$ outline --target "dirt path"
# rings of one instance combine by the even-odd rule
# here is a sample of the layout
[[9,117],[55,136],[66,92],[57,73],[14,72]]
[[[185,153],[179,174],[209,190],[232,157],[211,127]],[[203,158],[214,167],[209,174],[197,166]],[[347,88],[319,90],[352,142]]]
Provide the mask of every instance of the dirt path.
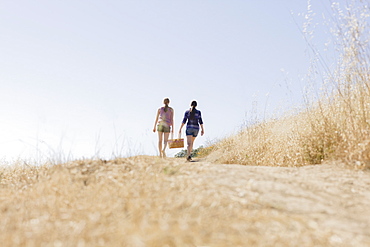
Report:
[[187,246],[191,247],[260,246],[351,246],[355,247],[370,246],[370,171],[358,171],[335,165],[321,165],[296,168],[272,167],[260,167],[210,164],[206,161],[186,162],[182,159],[140,156],[109,161],[97,160],[76,161],[54,166],[37,168],[28,166],[2,170],[0,184],[0,242],[5,246],[117,246],[142,247]]
[[[187,167],[185,167],[194,182],[198,180],[231,199],[229,203],[235,203],[247,205],[253,204],[258,208],[268,209],[285,218],[299,218],[301,223],[293,226],[291,230],[296,231],[298,227],[303,231],[307,230],[326,235],[328,243],[333,246],[370,246],[370,172],[353,170],[337,165],[320,165],[295,168],[275,167],[257,167],[234,165],[216,165],[203,162],[192,163],[192,168],[198,170],[197,175]],[[290,234],[281,230],[280,234]]]

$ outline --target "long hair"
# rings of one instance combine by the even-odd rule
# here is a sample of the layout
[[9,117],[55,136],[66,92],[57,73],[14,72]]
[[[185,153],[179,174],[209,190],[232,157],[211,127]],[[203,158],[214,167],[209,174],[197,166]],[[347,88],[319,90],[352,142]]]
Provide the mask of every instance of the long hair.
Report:
[[163,102],[165,105],[164,111],[167,112],[167,111],[169,107],[168,105],[170,102],[169,98],[165,98]]
[[191,107],[192,107],[190,111],[190,114],[189,119],[194,119],[195,117],[196,110],[197,104],[197,102],[196,101],[192,101],[191,103]]

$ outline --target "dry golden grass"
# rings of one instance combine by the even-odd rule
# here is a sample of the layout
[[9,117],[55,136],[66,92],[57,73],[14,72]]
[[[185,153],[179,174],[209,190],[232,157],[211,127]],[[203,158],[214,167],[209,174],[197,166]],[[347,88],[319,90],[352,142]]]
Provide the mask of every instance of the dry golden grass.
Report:
[[[284,116],[277,120],[263,122],[249,127],[239,133],[224,140],[215,145],[214,151],[210,156],[211,160],[223,163],[236,163],[248,165],[285,166],[300,166],[310,164],[319,164],[325,160],[338,160],[359,168],[370,168],[370,50],[369,43],[370,25],[368,20],[370,16],[370,10],[366,3],[359,1],[354,1],[345,11],[337,10],[332,30],[335,39],[332,43],[336,44],[337,58],[335,69],[329,71],[329,66],[325,65],[324,85],[319,98],[313,101],[309,100],[303,111],[297,114]],[[320,57],[316,57],[311,67],[318,68],[317,63],[325,64]],[[322,72],[313,69],[312,74],[321,74]]]
[[59,165],[34,167],[24,166],[1,168],[0,199],[0,246],[113,246],[154,247],[171,246],[355,246],[368,246],[370,239],[368,228],[370,224],[369,214],[366,210],[370,205],[370,196],[367,192],[370,174],[331,166],[316,166],[297,168],[252,167],[236,165],[216,165],[205,162],[187,162],[183,159],[142,156],[109,161],[95,160],[76,161]]
[[343,161],[357,168],[370,168],[370,98],[369,82],[353,86],[349,96],[336,95],[328,100],[322,100],[314,106],[298,114],[281,118],[277,120],[268,121],[247,128],[236,135],[227,138],[216,144],[209,158],[213,161],[220,163],[252,165],[283,166],[300,166],[310,164],[319,164],[325,160],[334,160]]
[[[288,168],[229,166],[219,166],[206,163],[186,163],[180,159],[161,159],[154,157],[141,156],[109,161],[97,160],[74,161],[64,164],[37,166],[17,165],[0,168],[0,246],[121,246],[288,246],[370,246],[370,238],[368,231],[370,225],[368,209],[370,205],[369,173],[350,170],[341,170],[335,166]],[[367,43],[358,37],[367,30],[356,14],[350,18],[344,18],[344,26],[340,25],[341,31],[345,30],[343,49],[337,70],[328,77],[331,90],[324,91],[322,98],[315,103],[309,104],[301,113],[251,126],[234,136],[221,141],[210,148],[206,148],[207,162],[232,163],[269,166],[300,166],[320,163],[325,160],[341,160],[356,167],[370,167],[370,80],[368,65],[369,60]]]
[[[0,195],[0,241],[2,246],[328,246],[330,233],[313,227],[298,214],[281,211],[268,204],[263,204],[256,198],[238,195],[238,188],[243,189],[244,185],[218,185],[213,183],[213,178],[222,179],[225,174],[225,170],[210,169],[207,165],[196,163],[186,163],[181,159],[161,159],[154,157],[134,157],[109,161],[77,161],[59,165],[34,167],[25,166],[2,168]],[[244,183],[247,179],[237,180]]]
[[259,124],[248,128],[242,131],[238,134],[225,139],[216,144],[213,152],[209,155],[208,159],[213,162],[228,164],[258,165],[277,166],[301,166],[305,164],[298,145],[297,147],[299,139],[295,132],[297,125],[295,121],[301,120],[298,118],[291,117]]

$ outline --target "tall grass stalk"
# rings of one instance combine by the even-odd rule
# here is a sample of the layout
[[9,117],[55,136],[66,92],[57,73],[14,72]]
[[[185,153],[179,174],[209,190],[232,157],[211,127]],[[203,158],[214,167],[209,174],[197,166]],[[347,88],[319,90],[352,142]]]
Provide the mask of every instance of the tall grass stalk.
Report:
[[322,57],[314,47],[310,46],[314,55],[311,64],[311,73],[307,77],[310,84],[317,79],[317,74],[322,75],[323,85],[318,98],[312,100],[307,96],[307,104],[300,113],[286,116],[277,120],[267,121],[248,127],[236,135],[219,142],[210,156],[213,160],[224,163],[238,163],[248,165],[290,166],[298,166],[310,164],[319,164],[326,160],[336,160],[350,164],[356,167],[370,167],[370,59],[369,40],[370,28],[369,24],[370,8],[364,1],[352,1],[343,7],[335,2],[332,6],[333,15],[329,26],[333,37],[333,46],[336,58],[334,62],[323,61]]

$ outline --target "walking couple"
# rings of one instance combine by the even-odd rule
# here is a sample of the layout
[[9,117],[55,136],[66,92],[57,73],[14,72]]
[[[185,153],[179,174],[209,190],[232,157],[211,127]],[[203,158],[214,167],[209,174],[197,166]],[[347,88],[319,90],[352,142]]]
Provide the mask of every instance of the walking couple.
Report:
[[[158,109],[154,125],[153,132],[158,132],[158,146],[160,157],[166,157],[165,150],[167,146],[168,139],[170,132],[173,134],[174,128],[174,112],[173,108],[169,107],[170,100],[166,97],[163,102],[164,106]],[[180,136],[183,126],[187,123],[186,129],[187,143],[187,160],[191,162],[191,153],[193,149],[193,146],[195,139],[198,135],[200,128],[202,137],[204,133],[203,121],[201,115],[201,111],[196,109],[197,105],[197,101],[191,101],[191,108],[185,112],[183,120],[180,127],[179,134]]]

